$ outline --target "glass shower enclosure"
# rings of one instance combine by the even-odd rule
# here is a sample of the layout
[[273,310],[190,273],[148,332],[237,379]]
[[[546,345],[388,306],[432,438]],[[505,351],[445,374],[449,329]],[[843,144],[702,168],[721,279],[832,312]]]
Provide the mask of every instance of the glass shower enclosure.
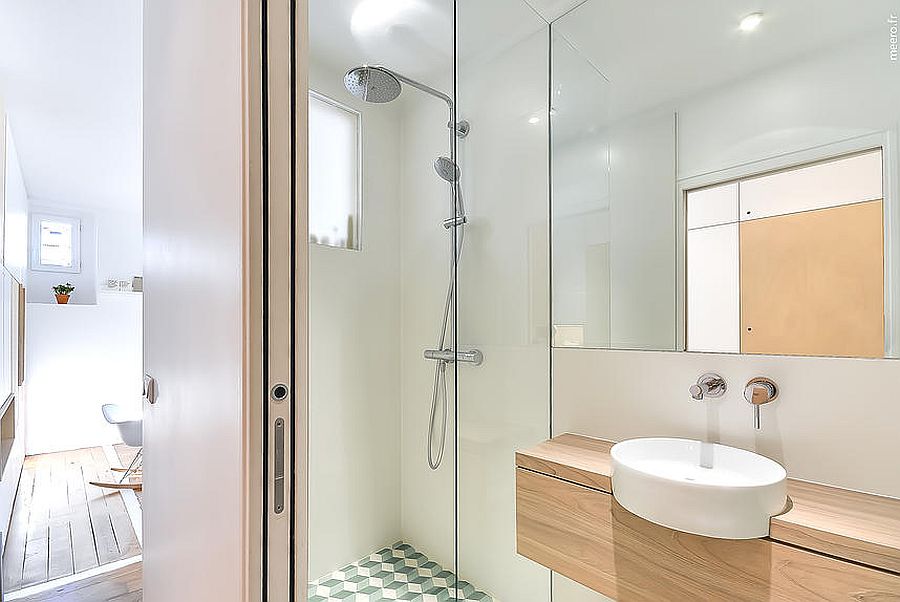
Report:
[[550,432],[549,379],[550,311],[549,272],[549,24],[525,2],[509,0],[486,3],[475,0],[309,0],[310,170],[309,571],[308,600],[368,599],[549,601],[550,572],[515,553],[514,451],[546,439]]

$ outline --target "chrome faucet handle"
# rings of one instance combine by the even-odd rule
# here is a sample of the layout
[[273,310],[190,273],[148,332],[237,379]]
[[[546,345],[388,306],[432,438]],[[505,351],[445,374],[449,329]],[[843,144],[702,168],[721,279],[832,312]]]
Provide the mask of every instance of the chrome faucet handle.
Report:
[[723,396],[727,389],[727,385],[724,379],[719,375],[715,373],[704,373],[698,380],[696,384],[692,385],[689,389],[692,398],[696,401],[701,401],[707,397],[712,398],[717,398]]
[[762,377],[755,377],[748,382],[744,389],[744,397],[747,402],[753,405],[754,413],[754,425],[756,429],[760,429],[760,406],[770,403],[778,397],[778,388],[774,381],[768,378]]

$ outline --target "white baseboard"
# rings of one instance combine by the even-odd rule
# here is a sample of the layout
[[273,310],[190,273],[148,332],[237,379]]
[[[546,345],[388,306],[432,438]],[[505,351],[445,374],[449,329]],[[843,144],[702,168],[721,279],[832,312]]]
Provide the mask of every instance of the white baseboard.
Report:
[[53,590],[86,579],[106,574],[142,561],[142,555],[133,557],[100,566],[89,570],[39,584],[27,587],[5,595],[4,600],[10,602]]

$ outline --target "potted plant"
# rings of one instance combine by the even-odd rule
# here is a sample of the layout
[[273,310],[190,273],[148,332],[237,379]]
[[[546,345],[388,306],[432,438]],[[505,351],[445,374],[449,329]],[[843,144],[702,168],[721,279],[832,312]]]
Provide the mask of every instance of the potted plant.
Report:
[[76,288],[69,282],[51,287],[54,293],[58,304],[67,304],[71,294]]

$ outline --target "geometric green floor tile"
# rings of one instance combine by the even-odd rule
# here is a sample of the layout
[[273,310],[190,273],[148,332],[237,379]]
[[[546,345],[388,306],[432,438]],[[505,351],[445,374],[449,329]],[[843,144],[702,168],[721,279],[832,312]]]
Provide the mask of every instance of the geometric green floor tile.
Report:
[[354,563],[321,578],[309,584],[309,602],[372,602],[388,600],[397,600],[423,602],[497,602],[493,597],[476,589],[472,584],[458,580],[453,573],[444,569],[408,544],[400,542],[380,550]]

